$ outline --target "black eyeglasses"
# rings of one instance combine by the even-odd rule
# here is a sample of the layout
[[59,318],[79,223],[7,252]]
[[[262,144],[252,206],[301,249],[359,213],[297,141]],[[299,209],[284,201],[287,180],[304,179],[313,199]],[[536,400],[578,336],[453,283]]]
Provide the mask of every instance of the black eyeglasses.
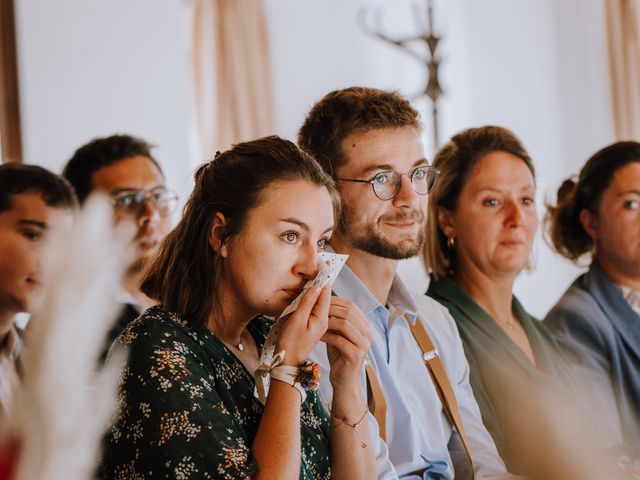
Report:
[[148,190],[123,190],[112,196],[112,204],[116,212],[124,216],[138,216],[140,213],[148,199],[162,217],[171,214],[176,208],[178,204],[178,196],[174,191],[170,190],[163,186],[159,186]]
[[367,183],[371,184],[373,191],[377,198],[385,201],[393,199],[397,195],[400,190],[402,181],[402,176],[408,176],[411,181],[412,187],[416,194],[421,195],[426,195],[432,191],[436,183],[439,172],[434,166],[423,165],[416,168],[409,173],[403,174],[392,171],[387,171],[379,172],[370,179],[366,180],[342,178],[335,179],[341,181],[363,183]]

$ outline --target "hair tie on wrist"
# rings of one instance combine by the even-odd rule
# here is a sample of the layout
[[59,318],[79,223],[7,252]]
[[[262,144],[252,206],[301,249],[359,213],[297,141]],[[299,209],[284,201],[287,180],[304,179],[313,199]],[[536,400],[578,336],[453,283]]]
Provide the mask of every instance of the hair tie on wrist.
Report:
[[256,382],[256,393],[261,402],[264,404],[266,400],[266,394],[268,387],[265,390],[263,379],[267,377],[281,381],[290,385],[297,389],[301,396],[301,402],[305,401],[307,391],[315,391],[319,388],[320,376],[320,368],[318,364],[308,359],[301,363],[296,367],[281,364],[284,359],[285,351],[282,351],[274,356],[270,364],[263,363],[259,366],[254,375]]
[[269,362],[262,362],[254,372],[254,378],[256,386],[255,391],[255,395],[263,405],[265,403],[269,385],[270,376],[274,368],[276,368],[284,361],[285,351],[280,351],[271,358]]

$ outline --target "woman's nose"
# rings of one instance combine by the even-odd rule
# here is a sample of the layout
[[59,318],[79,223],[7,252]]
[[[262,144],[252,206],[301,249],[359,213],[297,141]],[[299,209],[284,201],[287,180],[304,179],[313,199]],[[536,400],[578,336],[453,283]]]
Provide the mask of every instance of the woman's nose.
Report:
[[507,206],[508,210],[506,221],[509,226],[518,226],[522,224],[523,216],[522,207],[517,201],[511,200],[513,201],[509,201]]
[[294,273],[308,279],[314,278],[319,270],[319,263],[317,249],[314,245],[310,244],[301,248],[299,257],[294,267]]

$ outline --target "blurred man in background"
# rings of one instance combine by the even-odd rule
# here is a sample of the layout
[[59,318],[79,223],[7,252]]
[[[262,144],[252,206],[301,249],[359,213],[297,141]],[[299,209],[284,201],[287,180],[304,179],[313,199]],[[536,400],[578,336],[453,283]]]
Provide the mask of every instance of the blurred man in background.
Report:
[[123,279],[121,296],[122,308],[118,319],[108,336],[107,345],[134,319],[154,302],[139,291],[139,276],[148,260],[154,254],[163,238],[171,228],[171,216],[178,204],[178,195],[166,187],[164,175],[160,166],[151,154],[151,146],[143,140],[129,135],[113,135],[105,138],[96,138],[77,150],[64,168],[63,175],[73,186],[81,204],[95,191],[100,191],[111,198],[115,223],[128,222],[135,226],[135,234],[132,240],[135,250],[135,258],[130,265]]

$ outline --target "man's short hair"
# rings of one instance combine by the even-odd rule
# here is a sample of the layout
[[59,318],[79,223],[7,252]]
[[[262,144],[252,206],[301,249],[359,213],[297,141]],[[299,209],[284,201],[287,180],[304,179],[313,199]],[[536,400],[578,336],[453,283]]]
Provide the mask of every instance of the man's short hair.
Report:
[[72,185],[80,202],[83,203],[93,190],[92,176],[97,170],[133,156],[141,156],[149,158],[159,170],[160,174],[164,176],[161,167],[151,154],[152,145],[141,139],[130,135],[119,134],[101,138],[96,138],[77,149],[65,166],[62,174]]
[[301,148],[314,156],[329,174],[334,175],[337,169],[345,163],[346,158],[342,149],[342,142],[353,133],[362,133],[378,129],[412,127],[417,131],[421,130],[418,112],[412,107],[409,101],[396,92],[364,87],[351,87],[345,89],[333,91],[316,103],[307,116],[298,133],[298,143]]
[[39,194],[47,205],[52,207],[74,209],[77,205],[76,196],[69,182],[63,178],[40,166],[14,163],[0,164],[0,212],[13,209],[12,196],[24,193],[34,193]]

